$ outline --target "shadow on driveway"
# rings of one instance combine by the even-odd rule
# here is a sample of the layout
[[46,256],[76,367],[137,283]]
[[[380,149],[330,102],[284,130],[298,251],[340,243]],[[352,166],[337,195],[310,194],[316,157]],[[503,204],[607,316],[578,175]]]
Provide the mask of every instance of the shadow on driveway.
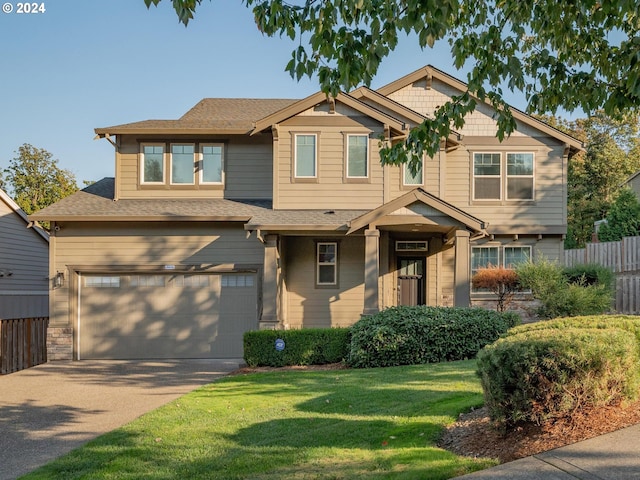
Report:
[[0,470],[0,480],[14,479],[62,455],[100,435],[132,421],[137,417],[216,379],[238,368],[240,360],[182,360],[178,361],[104,361],[52,362],[8,375],[0,376]]

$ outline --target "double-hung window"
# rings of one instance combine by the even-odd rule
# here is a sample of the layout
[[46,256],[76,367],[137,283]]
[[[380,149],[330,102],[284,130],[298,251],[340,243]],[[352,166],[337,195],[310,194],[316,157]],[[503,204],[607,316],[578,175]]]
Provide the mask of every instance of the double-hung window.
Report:
[[192,185],[194,184],[195,160],[195,149],[193,144],[171,144],[171,184],[181,184]]
[[294,175],[298,178],[317,178],[317,134],[295,134],[295,160]]
[[352,179],[367,178],[369,169],[368,164],[368,147],[369,139],[368,135],[351,135],[347,135],[347,178]]
[[295,136],[295,176],[298,178],[315,178],[317,175],[317,151],[316,146],[318,138],[317,134],[300,134]]
[[142,145],[141,166],[141,182],[144,184],[161,184],[165,182],[164,171],[164,145],[155,144],[157,145]]
[[333,286],[337,285],[337,250],[338,246],[337,242],[318,242],[316,245],[316,285],[321,286]]
[[504,154],[496,152],[479,152],[473,154],[473,200],[534,200],[534,154],[529,152],[512,152]]
[[200,147],[201,158],[200,179],[200,184],[221,184],[224,182],[223,173],[224,169],[223,158],[224,151],[223,148],[223,144],[202,144]]

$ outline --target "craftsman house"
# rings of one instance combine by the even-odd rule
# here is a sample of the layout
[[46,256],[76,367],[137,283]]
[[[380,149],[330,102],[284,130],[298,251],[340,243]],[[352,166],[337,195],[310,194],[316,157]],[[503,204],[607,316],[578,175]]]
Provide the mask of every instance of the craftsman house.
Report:
[[580,142],[516,110],[517,131],[500,144],[490,106],[481,104],[462,130],[442,140],[440,151],[415,174],[403,167],[381,166],[378,153],[380,138],[397,142],[447,98],[467,89],[461,82],[432,67],[425,67],[377,90],[363,88],[328,99],[320,92],[302,100],[205,98],[177,120],[150,120],[96,129],[96,133],[115,147],[115,178],[107,178],[31,216],[32,220],[52,221],[51,272],[61,279],[51,293],[50,332],[68,339],[68,351],[57,358],[241,358],[243,332],[254,329],[346,326],[365,315],[398,304],[468,305],[486,300],[488,294],[471,290],[470,277],[478,267],[489,264],[511,265],[529,258],[561,259],[566,224],[566,178],[568,157],[582,148]]

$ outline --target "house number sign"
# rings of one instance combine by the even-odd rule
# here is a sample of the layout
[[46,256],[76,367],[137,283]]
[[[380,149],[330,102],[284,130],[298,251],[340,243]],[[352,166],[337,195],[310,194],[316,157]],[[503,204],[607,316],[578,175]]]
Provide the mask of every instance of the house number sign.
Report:
[[279,338],[275,340],[275,347],[276,351],[283,351],[285,347],[285,341]]

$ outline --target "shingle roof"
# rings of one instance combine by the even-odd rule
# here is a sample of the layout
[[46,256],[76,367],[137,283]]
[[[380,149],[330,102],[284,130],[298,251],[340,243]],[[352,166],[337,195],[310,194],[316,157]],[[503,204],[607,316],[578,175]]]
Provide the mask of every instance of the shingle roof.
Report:
[[238,98],[205,98],[199,102],[179,119],[175,120],[148,120],[95,129],[96,134],[141,133],[145,132],[149,133],[171,131],[176,133],[180,131],[195,132],[199,131],[208,133],[217,132],[223,132],[246,133],[252,130],[254,122],[280,110],[296,102],[296,99],[260,99]]
[[125,199],[114,201],[114,178],[105,178],[48,207],[29,216],[30,220],[45,221],[240,221],[246,224],[244,228],[253,229],[273,227],[299,229],[306,229],[322,228],[328,230],[346,230],[349,221],[365,213],[363,210],[273,210],[269,200],[233,200],[217,198],[205,199]]

